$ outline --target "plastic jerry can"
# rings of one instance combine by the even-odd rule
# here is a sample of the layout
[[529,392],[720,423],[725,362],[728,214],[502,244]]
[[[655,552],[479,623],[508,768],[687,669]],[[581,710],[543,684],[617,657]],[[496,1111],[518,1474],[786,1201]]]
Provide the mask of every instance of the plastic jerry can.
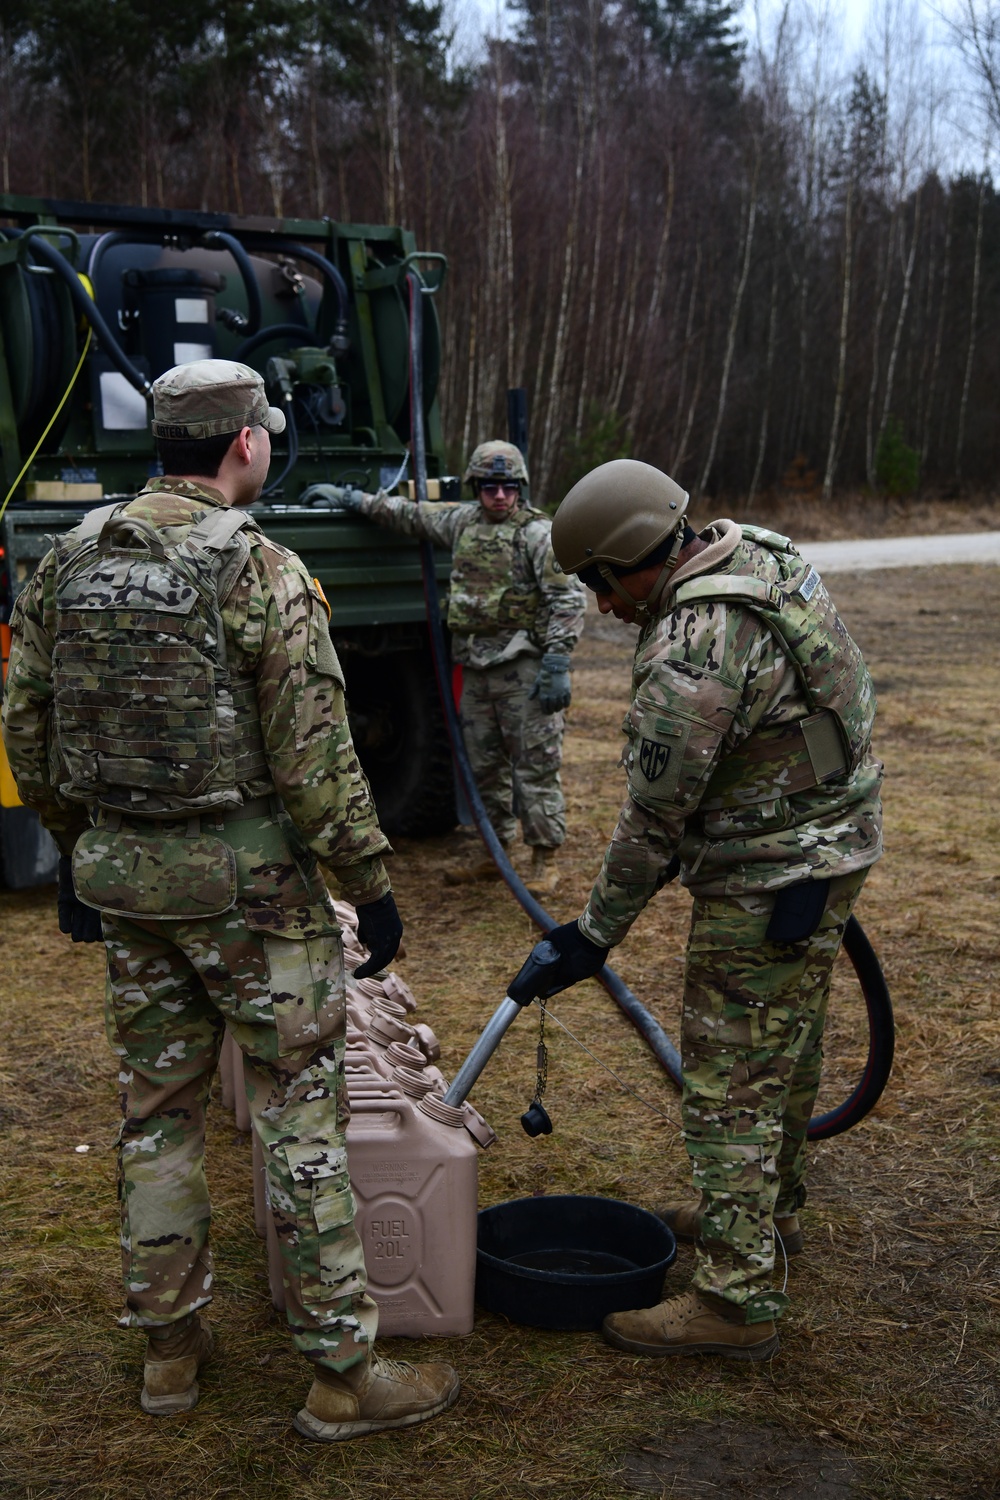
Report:
[[357,1206],[356,1225],[363,1244],[371,1294],[379,1306],[379,1336],[463,1336],[473,1330],[476,1257],[478,1167],[476,1146],[467,1130],[463,1110],[450,1107],[435,1093],[416,1099],[373,1071],[367,1079],[354,1078],[351,1090],[352,1117],[347,1132],[348,1164]]

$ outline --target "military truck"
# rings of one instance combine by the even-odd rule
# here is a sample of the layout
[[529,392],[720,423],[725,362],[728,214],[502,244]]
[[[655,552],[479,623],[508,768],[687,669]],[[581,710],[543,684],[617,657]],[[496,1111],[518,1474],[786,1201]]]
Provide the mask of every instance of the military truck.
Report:
[[[387,832],[414,836],[443,831],[456,822],[452,768],[428,646],[418,544],[338,512],[316,486],[413,487],[409,469],[411,414],[408,273],[417,269],[422,285],[422,398],[429,497],[458,500],[460,481],[446,474],[438,398],[441,342],[433,295],[444,281],[446,258],[417,248],[413,233],[398,227],[137,208],[0,195],[0,639],[6,671],[11,606],[54,534],[70,529],[90,507],[133,496],[159,468],[148,424],[149,383],[172,365],[211,356],[242,360],[264,374],[272,401],[288,414],[286,433],[275,440],[269,482],[255,512],[268,535],[298,552],[323,588],[331,610],[331,631],[345,671],[353,734]],[[54,878],[56,849],[18,798],[6,760],[0,759],[0,880],[15,888]],[[447,581],[448,558],[434,559],[439,584]]]

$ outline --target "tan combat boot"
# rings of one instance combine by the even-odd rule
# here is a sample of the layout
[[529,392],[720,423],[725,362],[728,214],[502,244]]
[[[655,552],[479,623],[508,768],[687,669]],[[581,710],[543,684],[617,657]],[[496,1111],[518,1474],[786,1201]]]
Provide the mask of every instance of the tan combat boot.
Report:
[[[656,1211],[656,1215],[674,1234],[678,1241],[690,1242],[697,1238],[700,1218],[703,1211],[703,1204],[701,1200],[667,1205]],[[791,1257],[802,1252],[804,1248],[804,1237],[796,1214],[774,1217],[774,1227],[784,1246],[785,1255]],[[776,1254],[780,1257],[780,1247],[776,1246]]]
[[144,1368],[144,1386],[140,1397],[142,1409],[151,1415],[167,1415],[192,1410],[197,1403],[199,1395],[197,1375],[200,1368],[212,1356],[214,1341],[210,1327],[195,1314],[189,1320],[166,1326],[162,1333],[149,1333]]
[[559,876],[556,866],[557,849],[537,846],[532,849],[532,864],[530,873],[525,884],[530,893],[537,897],[552,893],[558,888]]
[[[492,858],[487,853],[481,858],[444,871],[444,884],[451,886],[458,886],[479,881],[500,878],[500,871]],[[502,842],[501,846],[505,854],[510,858],[510,844]]]
[[455,1403],[460,1390],[460,1379],[451,1366],[442,1362],[427,1362],[416,1365],[383,1359],[376,1354],[340,1373],[318,1366],[304,1408],[295,1416],[294,1427],[304,1436],[320,1442],[337,1442],[388,1429],[407,1427],[431,1419]]
[[602,1334],[608,1342],[619,1348],[645,1356],[668,1356],[712,1354],[739,1361],[758,1361],[769,1357],[780,1347],[774,1321],[749,1324],[731,1322],[703,1301],[694,1290],[653,1307],[611,1314],[603,1321]]

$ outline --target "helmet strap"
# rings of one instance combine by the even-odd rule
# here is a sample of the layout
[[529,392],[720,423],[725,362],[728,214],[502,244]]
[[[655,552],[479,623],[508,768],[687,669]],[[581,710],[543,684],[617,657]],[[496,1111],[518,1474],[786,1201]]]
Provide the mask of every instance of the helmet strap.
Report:
[[671,549],[649,594],[644,600],[637,600],[630,595],[607,563],[597,563],[598,570],[615,594],[624,602],[635,610],[637,621],[643,625],[653,617],[666,590],[683,544],[684,529],[682,524],[677,529]]

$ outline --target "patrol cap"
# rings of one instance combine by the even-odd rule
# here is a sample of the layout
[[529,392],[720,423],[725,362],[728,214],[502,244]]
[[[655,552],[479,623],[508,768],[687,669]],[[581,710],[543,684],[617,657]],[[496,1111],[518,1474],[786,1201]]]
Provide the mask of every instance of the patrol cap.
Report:
[[491,440],[480,444],[473,450],[463,477],[465,481],[514,480],[528,482],[528,473],[522,452],[514,445],[503,440]]
[[682,523],[690,496],[668,476],[651,465],[633,459],[617,459],[596,467],[575,484],[560,504],[553,519],[551,537],[554,554],[564,572],[577,573],[593,564],[604,563],[623,570],[638,566]]
[[186,441],[237,433],[245,427],[263,426],[269,433],[279,434],[285,430],[286,417],[280,409],[269,405],[262,375],[245,364],[223,359],[206,359],[175,366],[162,374],[152,385],[153,415],[151,426],[154,437]]

